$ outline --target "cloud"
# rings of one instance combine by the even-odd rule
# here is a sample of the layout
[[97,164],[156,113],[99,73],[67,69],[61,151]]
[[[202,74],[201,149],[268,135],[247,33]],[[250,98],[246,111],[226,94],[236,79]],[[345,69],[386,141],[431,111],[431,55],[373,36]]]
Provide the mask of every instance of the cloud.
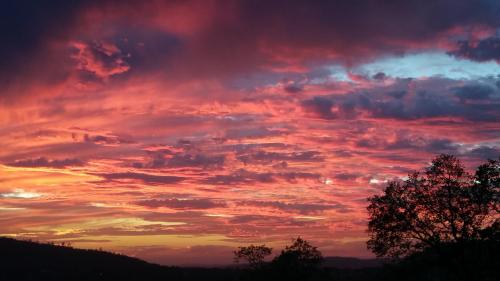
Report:
[[500,147],[481,146],[477,147],[476,147],[469,151],[465,153],[468,156],[470,156],[478,158],[484,161],[486,159],[495,159],[499,157],[500,157]]
[[103,145],[124,144],[128,144],[133,143],[132,141],[123,139],[119,137],[115,136],[98,135],[94,135],[84,134],[83,137],[83,141],[89,143],[99,144]]
[[272,173],[261,173],[249,171],[242,169],[240,169],[230,174],[224,175],[217,175],[205,178],[203,182],[208,184],[219,185],[245,184],[256,183],[254,182],[267,183],[271,183],[275,181]]
[[73,47],[75,48],[75,53],[72,57],[77,61],[77,69],[81,71],[86,72],[100,79],[106,79],[114,75],[120,74],[128,71],[130,67],[125,61],[126,54],[122,54],[121,50],[113,43],[102,41],[96,41],[91,43],[77,42],[73,43]]
[[277,173],[276,176],[284,179],[289,182],[293,183],[298,181],[299,180],[318,180],[321,176],[322,175],[318,173],[298,172],[285,172],[283,173]]
[[299,93],[303,91],[303,87],[299,85],[293,84],[288,84],[284,86],[285,93],[286,92],[292,94],[294,94]]
[[286,133],[283,130],[273,129],[268,128],[260,126],[258,127],[252,127],[233,129],[227,129],[224,138],[229,139],[240,139],[251,138],[249,139],[256,138],[262,138],[281,135]]
[[455,93],[457,97],[459,97],[462,102],[463,102],[467,100],[487,100],[489,99],[491,95],[495,93],[495,89],[488,85],[483,85],[477,84],[479,85],[466,85],[462,87],[458,87],[455,89]]
[[214,167],[219,167],[223,166],[225,157],[221,155],[217,156],[210,157],[198,154],[194,156],[187,154],[185,155],[175,155],[169,159],[168,164],[169,167],[202,167],[206,168],[216,166]]
[[316,173],[300,172],[283,172],[279,173],[267,172],[258,172],[250,171],[243,169],[239,169],[229,174],[218,175],[207,177],[201,182],[214,185],[225,185],[242,184],[265,183],[273,183],[281,179],[290,182],[296,182],[299,180],[317,180],[322,176]]
[[346,181],[350,182],[354,181],[358,178],[362,176],[361,174],[345,172],[338,172],[340,173],[335,173],[333,177],[337,180],[342,181]]
[[34,159],[18,160],[14,162],[8,163],[6,164],[10,166],[21,167],[29,167],[33,168],[40,167],[59,168],[63,168],[71,166],[81,166],[85,163],[81,160],[73,158],[74,159],[65,159],[57,160],[59,159],[50,160],[44,157]]
[[[482,84],[475,82],[469,84],[459,81],[436,77],[420,81],[403,79],[397,80],[395,84],[388,86],[374,87],[367,91],[365,90],[342,95],[319,96],[303,101],[301,105],[306,116],[328,120],[339,119],[359,119],[368,118],[406,120],[413,120],[443,117],[455,117],[470,121],[486,121],[493,122],[500,118],[500,91],[496,90],[487,84]],[[418,87],[420,90],[404,91],[400,87]],[[471,100],[483,102],[481,103],[464,103]]]
[[322,119],[329,120],[335,119],[338,116],[332,112],[332,108],[335,103],[330,99],[322,97],[315,97],[312,99],[303,101],[301,105],[302,107],[308,115]]
[[261,207],[268,207],[277,209],[282,211],[289,212],[297,212],[301,214],[315,214],[320,213],[327,210],[342,210],[346,211],[348,208],[344,205],[336,203],[329,204],[307,203],[289,203],[277,201],[248,201],[244,202],[241,202],[241,204]]
[[[243,0],[227,5],[222,1],[207,2],[199,1],[161,1],[153,3],[140,1],[64,1],[56,0],[47,5],[29,1],[2,4],[0,37],[4,39],[0,51],[5,57],[1,71],[1,88],[10,90],[3,95],[14,100],[15,87],[42,85],[55,89],[69,80],[78,84],[94,79],[101,80],[120,76],[124,79],[149,78],[153,73],[168,81],[222,78],[220,82],[229,84],[230,77],[240,77],[264,71],[285,73],[302,72],[311,66],[335,61],[345,65],[358,64],[386,54],[399,54],[410,50],[443,48],[442,37],[456,35],[458,29],[466,34],[469,27],[482,26],[495,29],[499,25],[498,12],[499,5],[496,1],[480,0],[475,2],[446,0],[435,3],[424,3],[415,0],[393,3],[375,3],[370,1],[362,3],[318,1],[313,3],[306,1],[278,1],[259,3]],[[496,39],[488,39],[474,47],[469,44],[462,44],[461,51],[480,60],[494,57]],[[284,89],[290,93],[301,93],[301,86],[288,86]]]
[[0,197],[3,198],[25,199],[32,199],[41,197],[43,194],[35,192],[32,192],[26,191],[23,189],[15,189],[11,192],[0,193]]
[[269,152],[260,150],[249,154],[245,153],[241,153],[237,157],[237,159],[246,164],[251,163],[270,163],[276,161],[283,161],[306,162],[320,162],[324,160],[320,152],[316,151],[290,152]]
[[218,208],[222,208],[227,207],[225,203],[220,201],[216,201],[209,199],[182,199],[173,198],[169,199],[159,199],[143,200],[135,202],[138,205],[154,208],[164,207],[173,209],[188,210],[207,209]]
[[184,180],[184,177],[175,176],[157,175],[148,174],[144,173],[128,172],[124,172],[120,173],[96,174],[108,180],[126,180],[128,179],[141,181],[146,184],[171,184],[178,183]]
[[423,151],[437,154],[442,153],[457,154],[461,146],[449,139],[443,138],[433,138],[425,137],[420,135],[403,133],[396,133],[396,135],[390,137],[389,141],[385,135],[373,136],[366,138],[362,138],[356,141],[356,146],[360,148],[373,149],[380,151],[405,151],[403,150],[412,151]]
[[151,159],[146,163],[142,163],[136,162],[135,165],[136,167],[145,168],[200,168],[205,169],[218,168],[222,168],[224,164],[225,160],[225,155],[218,155],[210,156],[201,154],[197,154],[193,155],[189,153],[182,152],[175,153],[168,150],[166,151],[158,151],[151,154]]
[[0,89],[2,93],[0,101],[7,99],[16,99],[25,94],[23,90],[33,84],[46,86],[60,83],[68,77],[71,66],[71,60],[64,44],[52,44],[56,42],[60,42],[69,39],[69,34],[73,28],[80,11],[90,2],[82,1],[70,1],[57,0],[43,5],[39,3],[27,1],[5,2],[0,5],[0,16],[1,20],[0,29],[0,37],[4,39],[0,45],[0,53],[3,57],[0,69]]
[[500,37],[490,37],[482,39],[477,42],[471,42],[467,40],[459,41],[458,44],[457,49],[449,52],[451,55],[476,61],[483,62],[492,60],[500,63]]

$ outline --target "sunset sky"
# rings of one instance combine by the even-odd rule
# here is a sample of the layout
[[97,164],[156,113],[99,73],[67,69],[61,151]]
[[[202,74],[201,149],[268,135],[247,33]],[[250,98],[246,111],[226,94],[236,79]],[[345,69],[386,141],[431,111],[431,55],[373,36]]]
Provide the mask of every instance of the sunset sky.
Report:
[[469,168],[500,155],[500,0],[394,1],[209,1],[43,1],[7,0],[0,3],[0,235],[44,241],[69,242],[79,248],[101,248],[165,264],[226,264],[232,261],[232,252],[238,245],[266,244],[278,250],[300,234],[327,255],[373,257],[366,247],[367,197],[380,193],[388,180],[403,179],[409,172],[425,167],[437,153],[455,153]]

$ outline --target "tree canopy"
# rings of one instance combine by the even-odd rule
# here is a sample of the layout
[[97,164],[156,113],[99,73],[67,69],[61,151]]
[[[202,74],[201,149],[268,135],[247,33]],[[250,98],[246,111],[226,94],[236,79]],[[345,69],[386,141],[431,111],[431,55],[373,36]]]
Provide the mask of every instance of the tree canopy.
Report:
[[239,247],[237,251],[234,251],[234,258],[235,262],[239,262],[242,259],[248,263],[251,268],[255,269],[260,267],[264,263],[265,257],[269,256],[272,252],[272,248],[268,247],[264,245],[251,245],[244,247]]
[[322,254],[316,247],[312,245],[306,240],[299,237],[294,239],[292,245],[288,246],[273,260],[272,265],[273,269],[278,272],[280,277],[284,280],[308,280],[318,269],[323,260]]
[[500,196],[500,160],[490,160],[478,167],[474,174],[467,172],[460,160],[451,155],[442,154],[435,158],[430,166],[423,171],[411,173],[405,181],[392,181],[388,183],[382,195],[370,197],[368,209],[369,217],[368,229],[370,236],[367,246],[378,256],[401,257],[428,248],[436,248],[445,243],[459,243],[474,240],[498,239],[500,220],[499,216]]

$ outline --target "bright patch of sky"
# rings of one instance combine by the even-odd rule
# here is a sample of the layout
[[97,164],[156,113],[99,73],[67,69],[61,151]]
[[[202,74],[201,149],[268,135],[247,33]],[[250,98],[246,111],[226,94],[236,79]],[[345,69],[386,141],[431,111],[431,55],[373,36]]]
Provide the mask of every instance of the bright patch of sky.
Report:
[[335,66],[328,67],[328,69],[330,72],[330,78],[333,78],[334,80],[345,81],[350,81],[347,70],[343,67],[339,65],[333,65]]
[[376,74],[382,72],[391,77],[412,78],[439,76],[460,80],[463,79],[472,79],[489,76],[495,76],[500,74],[500,65],[494,61],[484,62],[477,62],[469,60],[457,58],[444,53],[434,52],[429,52],[425,53],[411,54],[403,56],[383,58],[367,64],[362,65],[352,70],[352,72],[371,76]]
[[[370,77],[378,73],[383,73],[388,76],[392,77],[407,78],[415,78],[439,76],[457,80],[469,80],[500,75],[500,65],[494,61],[482,62],[478,62],[451,56],[445,53],[433,52],[410,54],[402,56],[381,58],[373,62],[361,65],[352,69],[348,69],[340,65],[334,65],[327,67],[330,72],[329,78],[339,81],[353,82],[349,76],[349,72],[359,75]],[[325,81],[322,80],[317,83]]]
[[37,198],[42,196],[42,194],[34,192],[29,192],[22,189],[15,189],[11,192],[7,193],[0,193],[0,197],[7,198],[13,198],[30,199]]

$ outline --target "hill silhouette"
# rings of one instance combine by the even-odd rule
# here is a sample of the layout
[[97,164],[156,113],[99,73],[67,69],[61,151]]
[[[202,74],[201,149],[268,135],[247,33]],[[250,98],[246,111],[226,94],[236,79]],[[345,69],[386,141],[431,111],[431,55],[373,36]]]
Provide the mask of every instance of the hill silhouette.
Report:
[[57,280],[113,280],[118,281],[139,280],[233,280],[236,269],[206,268],[184,268],[164,266],[150,263],[139,259],[118,254],[97,250],[78,249],[69,247],[0,237],[0,280],[7,281],[42,280],[46,281]]
[[[134,280],[179,280],[191,281],[198,280],[209,281],[242,280],[246,268],[230,266],[223,268],[179,267],[165,266],[146,262],[140,259],[99,250],[80,249],[64,246],[0,237],[0,280],[7,281],[42,280],[46,281],[71,280],[117,280],[121,281]],[[355,258],[333,257],[326,257],[323,266],[328,275],[339,277],[329,280],[372,280],[369,278],[376,269],[365,270],[361,268],[380,266],[380,261],[372,259],[364,260]],[[366,276],[367,278],[359,279],[359,276]]]
[[[0,281],[17,281],[38,280],[51,281],[110,280],[117,281],[140,280],[215,281],[269,280],[278,281],[285,280],[276,275],[272,267],[268,267],[261,272],[253,273],[243,266],[230,266],[222,268],[180,267],[164,266],[150,263],[133,257],[97,250],[76,249],[70,247],[4,238],[0,237]],[[488,241],[484,242],[472,242],[465,245],[446,245],[441,248],[439,253],[429,250],[415,254],[397,263],[391,263],[376,259],[363,259],[339,257],[326,257],[322,266],[314,276],[307,280],[366,281],[384,280],[413,281],[435,280],[442,281],[452,280],[483,281],[498,280],[500,273],[500,250],[498,241]]]

